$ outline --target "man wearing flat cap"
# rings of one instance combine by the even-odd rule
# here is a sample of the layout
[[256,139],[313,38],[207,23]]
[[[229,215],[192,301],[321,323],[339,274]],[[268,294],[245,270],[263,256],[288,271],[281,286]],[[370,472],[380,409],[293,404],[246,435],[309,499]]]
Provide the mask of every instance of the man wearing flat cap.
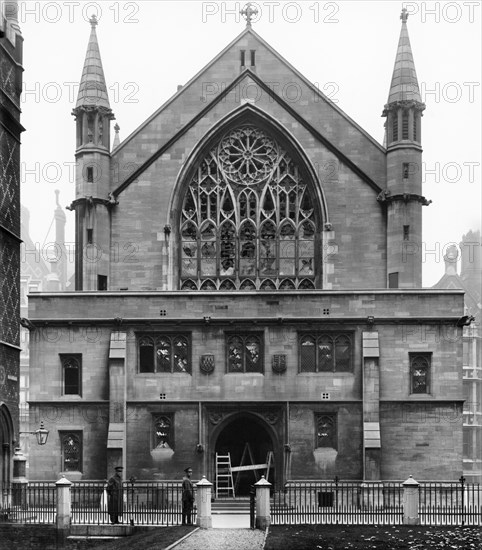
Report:
[[188,524],[188,525],[192,524],[191,516],[193,507],[194,500],[194,496],[193,485],[191,481],[192,472],[192,468],[190,466],[184,470],[185,474],[183,478],[182,487],[182,525]]
[[123,507],[123,501],[122,478],[123,466],[118,466],[114,468],[116,473],[108,480],[106,491],[108,496],[108,511],[111,523],[114,524],[119,524],[119,516],[122,515]]

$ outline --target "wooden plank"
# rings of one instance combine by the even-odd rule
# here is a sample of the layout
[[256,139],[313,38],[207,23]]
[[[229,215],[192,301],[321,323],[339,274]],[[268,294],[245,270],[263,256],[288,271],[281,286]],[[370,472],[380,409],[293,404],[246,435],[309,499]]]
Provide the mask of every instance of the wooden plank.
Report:
[[240,466],[231,468],[231,471],[235,472],[238,471],[246,471],[260,469],[266,469],[268,466],[268,464],[256,464],[258,465],[253,464],[253,465]]

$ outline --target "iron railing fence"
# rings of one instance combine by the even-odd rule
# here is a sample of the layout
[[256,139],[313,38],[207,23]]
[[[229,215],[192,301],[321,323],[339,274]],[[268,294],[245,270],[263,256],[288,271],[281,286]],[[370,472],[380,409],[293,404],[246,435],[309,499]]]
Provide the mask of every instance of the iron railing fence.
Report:
[[31,481],[27,484],[4,484],[2,488],[2,498],[0,508],[0,521],[6,522],[47,524],[55,523],[57,496],[55,482],[51,481]]
[[[133,522],[137,525],[179,525],[182,521],[182,481],[172,480],[170,481],[146,481],[126,482],[124,485],[124,490],[126,494],[125,505],[125,516],[129,522]],[[195,525],[196,519],[196,509],[195,505],[191,515],[191,522]],[[194,486],[194,497],[196,493],[196,489]]]
[[[122,505],[119,511],[119,521],[125,524],[144,525],[177,525],[182,523],[182,482],[177,480],[149,481],[128,480],[123,482]],[[82,481],[74,482],[71,489],[72,513],[72,524],[106,524],[110,522],[107,488],[107,481]],[[196,521],[196,510],[194,509],[192,515],[192,523]]]
[[[403,523],[403,481],[373,481],[335,480],[323,480],[318,481],[306,480],[289,481],[279,488],[272,490],[271,514],[272,524],[366,524],[397,525]],[[422,481],[418,490],[420,524],[425,525],[482,525],[482,488],[480,484],[466,484],[462,477],[458,482]],[[182,522],[182,482],[178,480],[146,481],[131,480],[123,482],[123,506],[120,520],[125,524],[132,523],[136,525],[176,525]],[[55,481],[30,481],[26,484],[2,484],[0,499],[0,521],[40,524],[54,524],[56,519],[57,492]],[[71,504],[72,524],[109,524],[108,503],[105,480],[74,481],[71,488]],[[192,523],[196,522],[196,509],[192,515]]]
[[[182,482],[177,480],[149,481],[132,481],[123,481],[122,508],[119,512],[119,519],[123,524],[146,525],[177,525],[182,523]],[[0,504],[0,520],[19,523],[52,524],[56,522],[57,489],[54,481],[30,481],[26,484],[5,484],[2,488],[2,494]],[[71,492],[71,520],[73,524],[110,524],[106,480],[72,481]],[[192,513],[192,522],[196,523],[196,507]]]
[[[281,489],[272,491],[271,515],[273,524],[310,524],[314,523],[339,524],[386,524],[395,525],[403,523],[403,480],[368,481],[340,480],[336,478],[332,481],[318,481],[304,480],[288,481]],[[466,484],[464,477],[456,482],[427,481],[419,482],[419,522],[424,525],[482,525],[482,489],[480,484]]]
[[480,484],[466,484],[464,478],[460,478],[458,482],[444,482],[436,481],[420,483],[419,492],[419,511],[420,523],[424,525],[482,525],[482,488]]
[[379,482],[345,481],[336,479],[332,481],[289,481],[279,490],[272,491],[271,520],[273,524],[370,524],[397,525],[403,523],[403,489],[400,482],[385,481]]

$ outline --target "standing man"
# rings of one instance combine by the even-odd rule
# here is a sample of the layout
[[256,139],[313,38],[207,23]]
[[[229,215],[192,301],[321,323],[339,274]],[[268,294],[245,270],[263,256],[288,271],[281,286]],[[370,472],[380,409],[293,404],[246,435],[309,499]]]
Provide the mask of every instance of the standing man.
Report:
[[191,481],[192,472],[192,468],[190,466],[184,470],[185,474],[183,478],[182,485],[182,525],[188,524],[188,525],[192,524],[191,516],[193,507],[194,500],[194,496],[193,485]]
[[107,489],[106,489],[108,497],[108,511],[111,523],[114,524],[119,524],[119,516],[122,515],[123,507],[122,473],[123,467],[118,465],[115,469],[115,474],[108,480]]

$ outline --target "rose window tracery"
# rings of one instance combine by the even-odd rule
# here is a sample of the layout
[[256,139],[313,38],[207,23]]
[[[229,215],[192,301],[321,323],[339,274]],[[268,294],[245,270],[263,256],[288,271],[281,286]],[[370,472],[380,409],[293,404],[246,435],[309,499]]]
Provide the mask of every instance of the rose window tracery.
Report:
[[316,221],[314,204],[311,193],[296,164],[276,140],[263,130],[252,125],[243,125],[225,134],[200,162],[190,181],[183,200],[180,224],[181,288],[185,290],[260,290],[315,288],[316,265],[315,260]]

